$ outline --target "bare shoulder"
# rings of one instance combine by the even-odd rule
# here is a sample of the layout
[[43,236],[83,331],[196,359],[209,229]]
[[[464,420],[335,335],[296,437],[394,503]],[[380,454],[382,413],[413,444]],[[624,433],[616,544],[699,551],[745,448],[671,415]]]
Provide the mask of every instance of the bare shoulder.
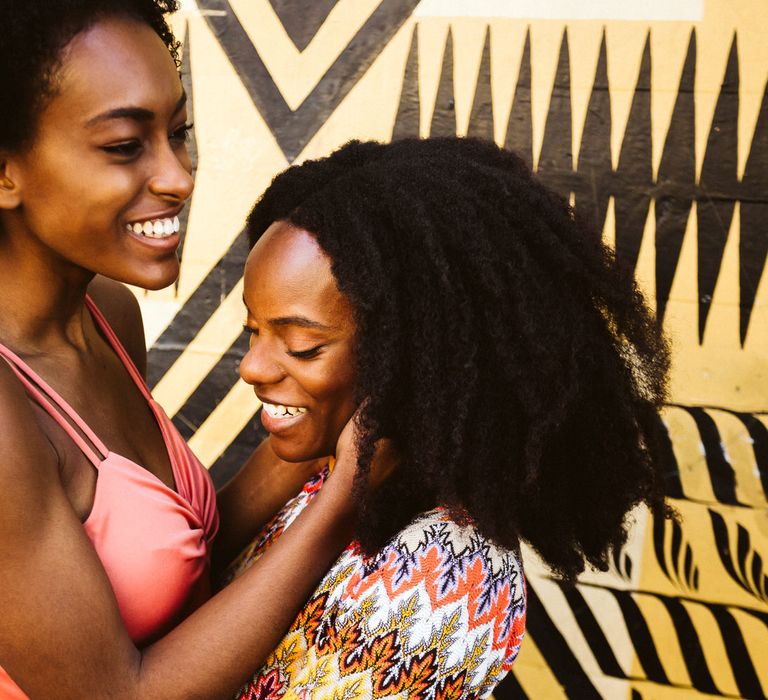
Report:
[[45,436],[36,419],[24,388],[5,360],[0,360],[0,424],[3,428],[0,432],[0,487],[3,493],[3,514],[12,516],[14,505],[23,503],[27,513],[32,512],[28,508],[42,498],[50,488],[59,488],[58,458],[54,449]]
[[98,308],[106,318],[142,375],[146,375],[146,345],[140,308],[137,300],[133,293],[123,284],[107,278],[97,275],[89,286],[88,292]]

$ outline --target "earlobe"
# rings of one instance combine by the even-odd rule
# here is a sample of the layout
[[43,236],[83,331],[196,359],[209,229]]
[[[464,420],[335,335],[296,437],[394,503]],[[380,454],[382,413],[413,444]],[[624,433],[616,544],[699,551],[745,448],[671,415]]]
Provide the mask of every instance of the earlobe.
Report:
[[14,176],[10,159],[4,154],[0,154],[0,209],[13,209],[19,206],[20,202],[20,187]]

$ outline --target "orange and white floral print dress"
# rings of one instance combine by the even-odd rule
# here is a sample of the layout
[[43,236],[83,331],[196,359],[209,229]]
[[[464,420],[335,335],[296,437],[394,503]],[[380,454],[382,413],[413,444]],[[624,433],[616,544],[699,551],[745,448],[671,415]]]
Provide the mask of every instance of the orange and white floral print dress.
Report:
[[[441,508],[419,516],[372,558],[365,558],[353,542],[330,569],[278,647],[236,696],[242,700],[369,700],[373,698],[447,700],[486,698],[512,666],[524,634],[526,605],[524,580],[520,562],[513,552],[499,548],[481,536],[473,526],[461,526],[450,520]],[[239,576],[269,547],[318,492],[328,471],[309,480],[300,494],[288,502],[233,565],[229,579]]]

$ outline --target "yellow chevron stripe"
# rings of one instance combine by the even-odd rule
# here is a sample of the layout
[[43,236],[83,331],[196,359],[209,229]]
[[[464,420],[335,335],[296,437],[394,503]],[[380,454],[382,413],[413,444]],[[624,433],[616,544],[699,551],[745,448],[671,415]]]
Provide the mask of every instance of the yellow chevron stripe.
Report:
[[233,388],[214,410],[189,441],[190,448],[198,457],[206,468],[210,468],[227,447],[249,422],[252,418],[254,413],[260,406],[260,402],[255,397],[252,387],[239,380]]
[[[768,696],[768,626],[751,615],[740,610],[731,608],[729,612],[733,615],[742,633],[752,663],[762,688],[764,695]],[[768,612],[768,606],[766,606],[766,612]]]
[[710,695],[694,689],[688,688],[677,688],[654,683],[650,681],[634,681],[631,688],[639,692],[642,698],[650,700],[722,700],[721,695]]
[[636,594],[634,598],[647,623],[656,648],[664,651],[659,656],[663,667],[671,683],[683,686],[691,686],[691,680],[682,653],[678,637],[669,614],[661,601],[653,595]]
[[544,658],[530,633],[527,633],[525,637],[519,654],[513,667],[512,672],[528,697],[533,699],[542,698],[549,700],[567,700],[564,690],[555,677],[548,663]]
[[718,689],[724,694],[737,696],[739,692],[731,667],[719,627],[714,617],[706,606],[688,601],[680,601],[689,614],[701,644],[708,669]]
[[679,470],[684,493],[687,498],[709,503],[718,502],[713,491],[706,464],[703,445],[701,441],[697,427],[692,417],[682,409],[674,407],[665,407],[662,414],[670,436]]
[[706,412],[711,416],[717,426],[721,442],[735,472],[736,484],[736,496],[741,503],[763,508],[767,503],[765,494],[761,485],[751,438],[747,429],[743,422],[731,414],[721,411],[711,409]]
[[221,358],[223,352],[236,340],[242,329],[245,313],[242,300],[243,284],[242,278],[212,315],[153,390],[153,396],[164,408],[169,415],[173,416],[184,404]]

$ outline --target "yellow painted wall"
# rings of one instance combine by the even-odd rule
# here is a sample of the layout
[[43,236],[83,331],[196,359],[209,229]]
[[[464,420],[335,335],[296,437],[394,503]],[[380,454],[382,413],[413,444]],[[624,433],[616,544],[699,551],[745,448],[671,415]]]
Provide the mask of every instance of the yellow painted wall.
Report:
[[249,208],[274,175],[295,161],[323,155],[351,138],[389,140],[394,136],[451,133],[481,135],[526,152],[543,178],[604,221],[603,234],[635,268],[644,290],[663,313],[665,328],[673,341],[674,361],[670,403],[664,415],[678,469],[670,476],[669,497],[682,516],[681,524],[653,524],[645,512],[636,512],[632,539],[608,574],[589,574],[570,592],[551,581],[529,552],[525,555],[530,587],[529,634],[512,675],[497,691],[496,698],[613,698],[764,697],[768,690],[768,281],[764,272],[768,233],[768,3],[763,0],[652,0],[632,5],[614,0],[422,0],[200,0],[185,2],[173,25],[185,44],[184,78],[192,100],[195,127],[196,187],[183,246],[181,279],[175,288],[147,294],[136,290],[146,317],[153,391],[218,480],[226,477],[259,438],[252,419],[258,407],[251,391],[237,380],[237,363],[243,350],[240,272],[246,248],[240,229]]

